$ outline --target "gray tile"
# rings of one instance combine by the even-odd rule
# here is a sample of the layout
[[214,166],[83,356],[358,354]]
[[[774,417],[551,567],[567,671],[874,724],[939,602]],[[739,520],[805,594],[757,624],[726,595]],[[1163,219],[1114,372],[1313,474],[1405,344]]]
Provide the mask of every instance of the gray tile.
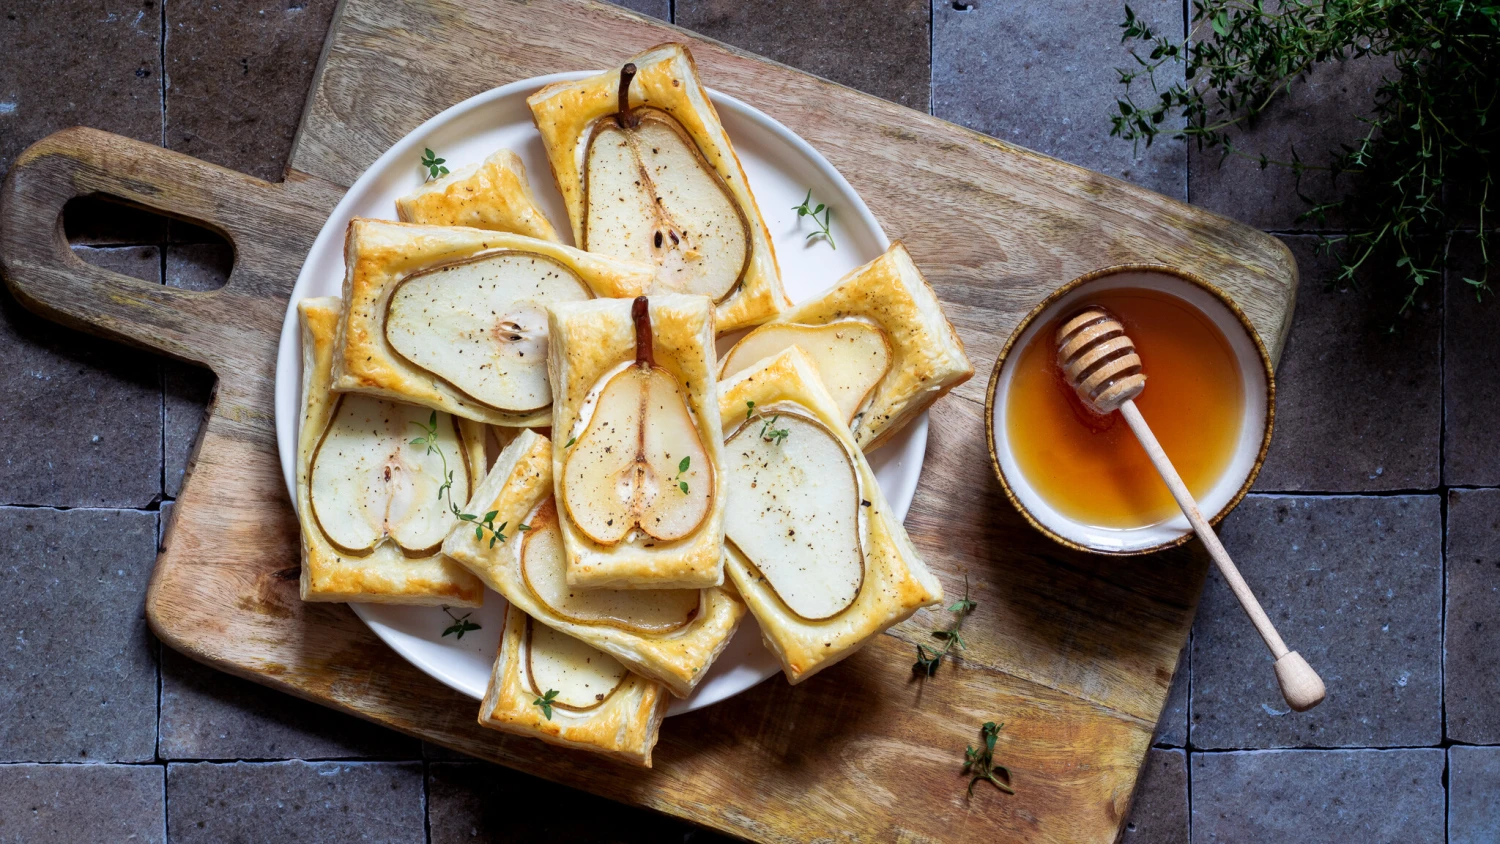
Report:
[[[1194,204],[1264,229],[1282,231],[1337,227],[1344,221],[1330,218],[1325,225],[1297,219],[1311,206],[1299,196],[1298,178],[1290,168],[1273,166],[1262,170],[1257,156],[1264,155],[1273,160],[1290,161],[1294,151],[1305,164],[1323,168],[1342,144],[1353,144],[1369,130],[1359,117],[1369,112],[1382,75],[1390,72],[1391,64],[1386,58],[1326,64],[1296,83],[1286,97],[1268,109],[1249,131],[1232,130],[1235,145],[1252,157],[1237,155],[1224,158],[1221,149],[1200,150],[1189,144],[1189,200]],[[1325,202],[1351,187],[1347,177],[1334,184],[1324,169],[1304,172],[1299,191],[1315,202]]]
[[1192,841],[1196,844],[1211,842],[1319,842],[1323,844],[1360,844],[1443,841],[1444,829],[1444,752],[1437,748],[1397,750],[1260,751],[1192,754]]
[[1446,604],[1444,650],[1444,684],[1447,739],[1469,743],[1500,743],[1500,672],[1495,671],[1495,657],[1500,651],[1500,539],[1500,490],[1452,490],[1448,496],[1446,574]]
[[1448,821],[1448,844],[1491,844],[1500,839],[1500,781],[1500,747],[1476,747],[1454,746],[1449,749]]
[[6,658],[0,660],[0,761],[140,762],[154,759],[156,732],[157,670],[151,638],[144,619],[144,594],[157,549],[155,512],[0,508],[0,555],[5,571],[5,588],[0,598]]
[[1185,751],[1152,748],[1149,752],[1144,764],[1129,816],[1119,839],[1120,844],[1187,844],[1189,837],[1189,811],[1187,761]]
[[1279,692],[1268,651],[1217,572],[1209,573],[1193,631],[1192,748],[1371,747],[1436,745],[1441,739],[1441,516],[1438,496],[1342,497],[1249,497],[1226,519],[1220,532],[1223,542],[1289,647],[1300,652],[1324,679],[1329,695],[1319,707],[1303,713],[1292,713]]
[[1391,277],[1369,278],[1363,289],[1329,288],[1337,273],[1334,258],[1315,253],[1316,236],[1285,237],[1299,265],[1300,277],[1292,326],[1277,374],[1276,414],[1273,441],[1256,486],[1257,490],[1330,492],[1435,489],[1440,478],[1441,394],[1441,306],[1435,290],[1404,315],[1399,314],[1407,290]]
[[[174,361],[164,361],[162,365],[164,397],[164,479],[166,496],[173,497],[180,495],[187,465],[198,436],[215,383],[214,374],[209,370]],[[173,244],[166,248],[165,279],[169,286],[201,291],[213,290],[223,286],[233,265],[234,253],[228,243],[210,243]]]
[[173,844],[217,844],[234,841],[301,842],[359,841],[424,843],[423,789],[421,763],[287,761],[264,763],[173,763],[167,768],[168,832]]
[[869,0],[854,7],[839,0],[771,0],[749,4],[738,0],[676,0],[675,24],[833,81],[925,112],[929,109],[931,41],[929,27],[930,14],[928,0]]
[[610,2],[659,19],[670,22],[671,18],[671,0],[608,0]]
[[169,649],[163,649],[159,754],[162,759],[303,759],[369,757],[418,759],[420,750],[415,739],[205,666]]
[[156,3],[137,0],[52,0],[48,2],[6,3],[0,19],[0,40],[8,56],[26,59],[0,62],[0,174],[4,173],[23,148],[53,132],[76,125],[86,125],[156,144],[161,140],[160,10]]
[[128,842],[135,844],[162,844],[165,840],[164,770],[158,766],[116,765],[49,765],[25,764],[0,766],[0,841],[27,844],[34,842]]
[[[661,814],[620,804],[497,766],[481,763],[432,763],[428,772],[428,819],[432,844],[466,841],[544,841],[566,844],[607,840],[619,844],[691,840],[694,844],[714,844],[733,840]],[[518,806],[527,807],[528,811],[516,812]]]
[[[1110,137],[1110,114],[1117,99],[1124,94],[1115,68],[1134,66],[1127,47],[1120,45],[1118,24],[1123,20],[1122,7],[1115,3],[1070,4],[1064,14],[1054,4],[995,1],[960,4],[936,1],[933,5],[933,111],[938,116],[1033,150],[1130,181],[1181,200],[1186,198],[1186,144],[1164,138],[1148,148]],[[1181,5],[1175,0],[1150,0],[1130,4],[1140,16],[1169,34],[1181,32]],[[1167,73],[1181,79],[1181,69],[1168,69]]]
[[[1449,485],[1500,486],[1500,451],[1493,436],[1494,420],[1500,417],[1500,343],[1496,343],[1495,329],[1500,323],[1500,297],[1492,294],[1477,302],[1473,288],[1462,279],[1479,277],[1479,253],[1473,240],[1456,236],[1452,246],[1452,264],[1447,274],[1445,303],[1443,384],[1444,404],[1443,482]],[[1500,291],[1500,273],[1492,273],[1491,286]]]
[[1153,744],[1174,747],[1184,747],[1187,743],[1189,708],[1189,692],[1191,649],[1185,646],[1179,660],[1162,714],[1158,722]]
[[[155,358],[122,345],[83,334],[29,313],[6,292],[0,294],[0,396],[0,428],[27,432],[26,445],[6,449],[0,459],[0,504],[32,504],[58,506],[142,507],[149,505],[161,491],[161,397],[158,367]],[[157,283],[160,277],[157,247],[97,249],[77,246],[74,251],[88,262]]]
[[168,35],[165,49],[169,86],[167,93],[165,135],[168,148],[271,181],[281,180],[336,0],[300,0],[294,3],[208,3],[170,4],[167,9]]

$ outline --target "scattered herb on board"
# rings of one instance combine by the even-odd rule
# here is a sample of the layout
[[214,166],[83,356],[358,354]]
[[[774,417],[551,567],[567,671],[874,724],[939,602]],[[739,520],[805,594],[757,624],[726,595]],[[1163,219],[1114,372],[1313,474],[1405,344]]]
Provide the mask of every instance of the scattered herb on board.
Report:
[[541,709],[544,716],[547,720],[551,720],[553,712],[553,703],[559,692],[553,689],[549,689],[545,694],[533,700],[533,704]]
[[[1148,145],[1160,135],[1194,142],[1200,147],[1293,171],[1307,210],[1298,219],[1311,228],[1344,228],[1348,234],[1323,235],[1322,250],[1336,256],[1341,270],[1334,283],[1355,284],[1362,265],[1406,281],[1405,311],[1428,282],[1439,282],[1458,228],[1478,246],[1479,267],[1464,280],[1478,299],[1490,291],[1490,199],[1500,161],[1500,120],[1488,120],[1497,103],[1494,73],[1500,65],[1500,3],[1462,0],[1284,0],[1277,6],[1257,0],[1195,0],[1191,33],[1183,43],[1159,34],[1126,5],[1122,42],[1135,42],[1133,67],[1117,71],[1125,92],[1112,115],[1112,135]],[[1307,164],[1295,147],[1288,161],[1240,148],[1232,132],[1255,121],[1319,65],[1356,59],[1389,59],[1393,70],[1382,77],[1359,137],[1345,139],[1326,167]],[[1302,174],[1312,170],[1328,171],[1339,194],[1321,202],[1302,193]],[[1164,65],[1183,65],[1181,82],[1158,78],[1179,72]],[[1167,119],[1174,115],[1185,118],[1185,125]]]
[[[811,189],[809,189],[803,203],[792,208],[797,212],[799,218],[806,217],[811,217],[814,223],[818,226],[820,230],[809,233],[806,239],[810,240],[821,237],[835,250],[837,248],[830,230],[831,209],[820,203],[811,208]],[[824,214],[822,219],[817,218],[819,213]]]
[[956,615],[952,628],[934,631],[933,636],[944,641],[943,647],[939,649],[920,644],[916,644],[918,659],[913,666],[913,673],[929,677],[933,676],[942,660],[955,646],[961,650],[966,649],[966,644],[962,638],[960,631],[965,619],[977,606],[977,602],[970,599],[967,577],[965,577],[965,586],[964,597],[947,608]]
[[976,784],[981,781],[988,781],[1005,793],[1014,795],[1016,791],[1009,785],[1010,771],[1004,766],[995,764],[993,757],[998,734],[1004,723],[986,722],[981,727],[982,747],[967,746],[963,772],[972,776],[967,790],[970,797]]
[[677,475],[673,480],[677,481],[678,487],[683,494],[689,494],[689,486],[686,481],[681,480],[682,474],[688,471],[691,461],[691,456],[684,456],[678,466],[678,471]]
[[442,638],[454,634],[456,639],[462,639],[465,633],[482,629],[480,625],[469,620],[472,611],[461,616],[456,616],[444,605],[443,610],[454,623],[447,627],[442,634]]
[[434,153],[431,149],[424,149],[424,154],[420,164],[427,172],[426,182],[441,176],[449,174],[449,170],[443,165],[446,159],[436,157]]
[[493,548],[498,543],[503,543],[507,540],[504,532],[509,522],[503,522],[497,526],[494,521],[499,511],[490,511],[482,517],[465,512],[453,502],[451,495],[454,472],[448,469],[445,455],[438,443],[437,429],[438,425],[437,412],[433,411],[426,426],[416,422],[410,423],[423,431],[423,435],[410,440],[410,444],[425,448],[428,455],[435,454],[440,457],[444,479],[437,492],[438,501],[442,501],[446,497],[449,508],[456,518],[464,522],[474,523],[476,541],[482,541],[486,530],[490,532],[489,548]]

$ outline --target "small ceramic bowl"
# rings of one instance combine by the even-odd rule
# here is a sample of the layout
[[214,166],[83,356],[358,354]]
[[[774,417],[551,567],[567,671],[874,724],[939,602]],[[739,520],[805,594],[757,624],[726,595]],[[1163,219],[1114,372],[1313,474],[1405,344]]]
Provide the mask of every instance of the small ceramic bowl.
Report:
[[1181,514],[1145,527],[1119,528],[1090,525],[1063,515],[1042,498],[1021,471],[1009,446],[1005,416],[1015,363],[1034,336],[1097,293],[1120,288],[1151,289],[1174,296],[1204,314],[1226,338],[1240,370],[1244,394],[1241,433],[1228,466],[1206,495],[1199,499],[1200,508],[1215,524],[1243,498],[1261,468],[1271,437],[1274,414],[1274,375],[1268,352],[1245,315],[1223,291],[1188,272],[1164,266],[1128,265],[1098,270],[1074,280],[1056,290],[1027,315],[1003,347],[990,380],[986,403],[986,429],[992,463],[1007,497],[1033,526],[1065,546],[1103,554],[1128,555],[1152,552],[1182,544],[1193,535],[1189,523]]

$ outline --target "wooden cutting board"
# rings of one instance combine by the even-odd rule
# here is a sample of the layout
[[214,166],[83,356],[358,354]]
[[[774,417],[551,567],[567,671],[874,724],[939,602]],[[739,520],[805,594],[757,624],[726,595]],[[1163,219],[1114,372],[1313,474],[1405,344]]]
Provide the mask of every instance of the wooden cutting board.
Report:
[[[68,129],[37,144],[16,160],[0,196],[0,270],[21,302],[54,319],[212,367],[219,385],[152,579],[146,608],[152,627],[168,645],[218,668],[480,757],[757,840],[954,841],[979,835],[997,840],[1084,842],[1117,838],[1193,616],[1206,565],[1191,549],[1135,559],[1101,559],[1066,551],[1029,529],[1003,498],[989,467],[982,422],[985,381],[998,350],[1021,317],[1053,287],[1089,270],[1121,263],[1162,262],[1193,270],[1232,293],[1276,356],[1283,345],[1294,299],[1296,264],[1278,241],[1231,221],[608,6],[582,0],[345,0],[332,29],[283,184],[272,184],[106,133]],[[850,180],[892,237],[904,240],[937,289],[979,373],[933,409],[927,463],[906,526],[952,596],[969,582],[979,606],[964,628],[970,648],[925,682],[913,679],[914,644],[950,621],[947,611],[923,611],[847,661],[794,689],[776,678],[726,703],[666,722],[650,773],[482,729],[475,724],[476,704],[423,675],[383,646],[345,606],[299,602],[297,528],[279,470],[273,421],[273,363],[287,297],[310,243],[341,193],[388,145],[443,108],[489,87],[540,74],[607,66],[669,38],[690,43],[707,84],[754,104],[810,141]],[[71,255],[57,220],[67,198],[104,193],[218,229],[236,246],[235,268],[225,288],[201,294],[138,282],[83,263]],[[962,755],[987,720],[1004,721],[996,756],[1014,772],[1015,797],[983,785],[966,798]]]

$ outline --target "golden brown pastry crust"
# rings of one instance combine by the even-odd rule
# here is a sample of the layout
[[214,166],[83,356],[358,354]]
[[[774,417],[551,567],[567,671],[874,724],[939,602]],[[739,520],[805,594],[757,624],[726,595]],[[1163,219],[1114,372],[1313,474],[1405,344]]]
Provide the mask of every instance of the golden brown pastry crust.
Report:
[[[668,113],[681,124],[710,165],[724,181],[748,221],[751,234],[751,258],[740,286],[716,307],[717,331],[723,333],[767,320],[790,304],[782,287],[770,234],[747,183],[745,173],[702,83],[689,50],[681,44],[667,42],[629,59],[639,68],[631,87],[631,106],[648,104]],[[585,217],[582,160],[595,122],[616,112],[620,74],[618,68],[589,78],[548,85],[527,99],[543,139],[555,180],[565,202],[576,243],[582,243]]]
[[865,568],[863,584],[852,605],[826,620],[810,621],[794,614],[732,541],[726,541],[726,571],[760,625],[766,645],[780,659],[786,677],[793,685],[850,655],[863,644],[921,608],[942,602],[942,586],[918,555],[901,523],[894,517],[867,462],[855,446],[835,402],[820,381],[813,363],[795,346],[740,373],[720,385],[721,418],[727,420],[723,434],[728,437],[742,420],[749,400],[761,408],[784,402],[799,405],[837,436],[856,459],[861,495],[872,504],[866,509]]
[[525,666],[527,616],[513,605],[507,608],[506,625],[478,717],[479,725],[514,734],[538,738],[552,744],[600,753],[649,768],[660,727],[670,701],[666,686],[632,673],[599,705],[586,711],[574,711],[555,706],[549,719],[534,702],[539,695],[528,683]]
[[644,265],[586,253],[561,244],[508,233],[467,228],[427,226],[355,217],[346,234],[344,296],[347,306],[339,327],[333,374],[333,390],[366,393],[435,409],[489,424],[516,426],[547,425],[551,417],[550,407],[534,412],[509,412],[476,402],[434,374],[403,359],[391,347],[385,335],[385,316],[388,300],[402,279],[420,270],[483,253],[509,250],[539,254],[558,262],[578,275],[598,297],[635,297],[649,285],[654,272]]
[[726,586],[704,589],[698,614],[687,626],[667,634],[643,634],[598,624],[580,624],[561,617],[540,602],[526,584],[519,565],[523,532],[518,529],[552,496],[552,442],[526,429],[505,449],[468,504],[468,512],[486,513],[496,511],[495,524],[508,524],[507,541],[490,548],[488,539],[476,539],[471,529],[457,527],[443,543],[443,552],[480,577],[485,583],[530,617],[615,657],[630,670],[665,684],[675,696],[686,697],[703,677],[733,635],[745,612],[745,606]]
[[[302,324],[303,363],[303,412],[298,444],[297,507],[301,532],[302,564],[300,591],[304,601],[345,601],[425,605],[480,606],[484,594],[480,579],[440,553],[426,558],[407,558],[393,543],[383,542],[365,557],[342,555],[327,539],[312,514],[310,495],[311,464],[318,444],[335,411],[337,395],[330,392],[330,371],[341,302],[335,297],[303,299],[298,305]],[[474,487],[485,470],[484,426],[459,419],[466,451],[455,458],[464,459]],[[469,490],[454,490],[455,499],[464,498]]]
[[400,221],[425,225],[458,226],[512,233],[555,242],[560,241],[556,231],[535,199],[522,160],[511,150],[501,148],[478,164],[469,165],[423,185],[412,193],[396,199],[397,213]]
[[851,427],[855,442],[867,453],[883,444],[954,387],[968,380],[974,373],[957,332],[945,316],[937,296],[913,262],[903,243],[896,241],[884,255],[848,273],[830,289],[786,311],[766,324],[824,325],[842,320],[864,320],[883,329],[892,350],[891,369],[875,388]]
[[[566,516],[567,507],[558,506],[568,562],[568,584],[582,588],[700,588],[722,585],[723,485],[717,470],[721,463],[722,439],[716,435],[719,429],[712,308],[706,297],[670,294],[649,297],[656,363],[677,378],[714,470],[714,497],[708,513],[692,535],[672,542],[654,542],[650,548],[622,542],[610,547],[592,541]],[[592,390],[635,355],[635,332],[629,300],[596,300],[559,304],[549,308],[549,370],[554,396],[553,414],[554,434],[564,442],[581,437],[589,421],[580,415]],[[557,499],[562,500],[561,483],[567,449],[556,449],[553,465]]]

